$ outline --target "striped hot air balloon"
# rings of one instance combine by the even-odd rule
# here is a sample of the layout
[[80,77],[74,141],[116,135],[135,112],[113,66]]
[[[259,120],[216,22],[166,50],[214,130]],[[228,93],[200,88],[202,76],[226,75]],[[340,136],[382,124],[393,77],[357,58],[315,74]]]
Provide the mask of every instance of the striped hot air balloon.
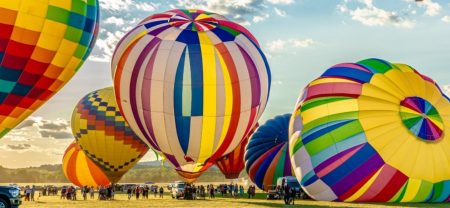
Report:
[[144,156],[149,149],[148,146],[137,137],[128,125],[117,107],[113,87],[106,88],[94,91],[88,94],[80,100],[73,111],[71,123],[73,134],[81,148],[91,160],[95,162],[104,172],[108,177],[111,182],[115,183]]
[[48,100],[66,84],[86,60],[95,42],[98,33],[99,7],[97,0],[52,0],[48,1],[32,0],[1,0],[0,5],[0,138],[26,118]]
[[[208,163],[204,165],[203,165],[201,169],[194,172],[186,171],[184,171],[180,169],[176,169],[177,174],[182,178],[182,180],[188,183],[192,183],[198,179],[205,171],[213,165],[213,163]],[[189,169],[191,168],[186,168]]]
[[92,187],[105,186],[111,184],[107,177],[99,167],[87,157],[76,142],[72,142],[69,146],[65,152],[62,163],[63,172],[67,179],[71,182],[77,186],[81,187],[85,186]]
[[267,191],[275,187],[278,178],[286,176],[293,176],[294,174],[291,168],[288,146],[288,135],[289,121],[291,114],[283,114],[285,115],[280,115],[268,120],[256,130],[250,138],[245,150],[245,167],[251,181],[255,183],[262,190]]
[[450,102],[433,80],[419,73],[410,66],[403,64],[395,64],[379,59],[368,59],[355,63],[338,64],[332,67],[307,86],[298,101],[291,122],[290,154],[293,167],[304,190],[313,198],[317,200],[340,201],[418,202],[439,202],[448,201],[450,194],[450,136],[445,133],[450,127]]
[[233,151],[255,124],[265,109],[270,87],[270,72],[268,63],[257,41],[247,29],[217,14],[200,10],[188,10],[177,9],[150,16],[126,34],[118,44],[112,59],[112,70],[117,101],[121,111],[133,130],[148,144],[162,153],[179,171],[196,172],[204,168],[205,162],[211,162]]
[[222,157],[215,161],[215,164],[219,169],[225,176],[226,179],[234,179],[238,178],[241,172],[245,167],[244,155],[245,153],[245,148],[248,143],[249,138],[250,138],[256,129],[259,125],[257,123],[256,125],[249,133],[244,139],[238,147],[230,153]]

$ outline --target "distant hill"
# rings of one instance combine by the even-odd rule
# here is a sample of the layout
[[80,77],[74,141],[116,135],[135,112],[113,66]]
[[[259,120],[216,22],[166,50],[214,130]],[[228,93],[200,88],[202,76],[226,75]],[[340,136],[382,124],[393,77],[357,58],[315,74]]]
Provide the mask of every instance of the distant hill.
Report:
[[[11,169],[0,166],[0,183],[70,183],[65,177],[62,170],[61,164],[55,165],[43,165],[38,167],[34,167]],[[141,162],[139,163],[125,175],[119,183],[141,183],[150,181],[155,182],[169,182],[180,179],[179,177],[173,169],[167,162],[162,167],[160,161],[150,161],[148,162]],[[198,180],[200,182],[217,182],[226,181],[226,179],[216,166],[213,166],[203,174]],[[247,177],[244,169],[241,173],[241,177]]]

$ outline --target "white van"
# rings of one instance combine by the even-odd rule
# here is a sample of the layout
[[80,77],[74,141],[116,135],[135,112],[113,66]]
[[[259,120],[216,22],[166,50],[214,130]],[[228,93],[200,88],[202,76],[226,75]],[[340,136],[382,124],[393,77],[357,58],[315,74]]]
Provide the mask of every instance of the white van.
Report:
[[173,200],[174,198],[178,199],[184,197],[184,192],[186,185],[186,183],[182,181],[175,181],[172,185],[171,191]]

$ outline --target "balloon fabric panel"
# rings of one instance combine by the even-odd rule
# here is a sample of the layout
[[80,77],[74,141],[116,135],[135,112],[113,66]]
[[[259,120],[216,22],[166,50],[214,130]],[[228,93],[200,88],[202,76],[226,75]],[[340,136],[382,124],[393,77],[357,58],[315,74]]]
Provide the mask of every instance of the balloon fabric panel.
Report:
[[410,66],[403,64],[394,64],[378,59],[369,59],[354,63],[346,63],[333,66],[306,87],[299,99],[292,117],[290,127],[290,156],[296,175],[305,191],[315,200],[342,201],[418,202],[440,202],[448,200],[450,196],[450,165],[447,161],[450,157],[447,138],[444,133],[450,117],[450,107],[449,100],[433,80],[419,73]]
[[112,182],[116,182],[143,157],[148,150],[148,146],[137,137],[128,125],[122,116],[116,104],[113,87],[102,89],[90,93],[82,98],[75,108],[73,113],[71,122],[73,133],[78,142],[85,153],[90,158],[101,167],[108,176]]
[[270,88],[270,70],[266,59],[254,37],[244,28],[217,14],[199,10],[181,10],[177,9],[154,15],[145,19],[120,41],[115,51],[112,62],[112,70],[116,94],[120,109],[137,135],[158,151],[163,152],[176,168],[189,172],[199,171],[205,163],[212,162],[234,150],[255,124],[265,108]]
[[4,1],[0,2],[0,55],[0,138],[35,111],[65,85],[81,66],[88,56],[94,45],[98,31],[98,0],[92,0],[85,1],[79,0],[40,1],[18,0],[14,1]]
[[67,149],[63,157],[62,166],[65,177],[74,184],[80,187],[85,186],[92,187],[90,186],[97,187],[101,185],[104,186],[111,184],[107,177],[100,168],[93,163],[84,153],[76,142],[73,142]]
[[291,169],[291,165],[289,157],[288,144],[288,135],[289,121],[291,114],[283,114],[285,115],[280,115],[266,121],[263,125],[259,126],[250,138],[245,150],[245,167],[251,181],[257,185],[262,190],[267,191],[275,186],[279,177],[289,176],[293,176],[293,170]]

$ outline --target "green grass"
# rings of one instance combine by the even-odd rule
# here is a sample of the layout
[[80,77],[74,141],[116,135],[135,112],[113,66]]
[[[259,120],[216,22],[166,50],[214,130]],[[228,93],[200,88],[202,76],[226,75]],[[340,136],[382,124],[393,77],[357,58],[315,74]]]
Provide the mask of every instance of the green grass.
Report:
[[[62,207],[67,208],[72,207],[89,208],[116,207],[121,208],[130,207],[134,208],[153,207],[165,207],[169,208],[176,207],[189,207],[193,208],[200,207],[218,207],[222,208],[235,207],[239,208],[244,207],[283,207],[284,205],[282,200],[265,200],[266,194],[262,193],[257,193],[256,199],[249,199],[245,198],[235,199],[233,198],[216,196],[216,199],[196,200],[180,200],[172,199],[167,193],[163,199],[155,198],[151,194],[148,199],[143,199],[137,200],[133,197],[132,200],[128,200],[125,194],[116,194],[116,200],[112,201],[86,200],[87,201],[80,200],[83,196],[79,193],[77,194],[78,200],[76,201],[61,200],[58,196],[51,196],[41,197],[34,202],[23,202],[22,208],[47,207],[51,208],[58,207]],[[301,207],[383,207],[387,208],[398,207],[449,207],[449,204],[442,203],[438,204],[431,204],[409,203],[404,204],[396,203],[391,204],[387,203],[349,203],[327,202],[322,202],[310,200],[296,200],[296,205],[301,205]]]

